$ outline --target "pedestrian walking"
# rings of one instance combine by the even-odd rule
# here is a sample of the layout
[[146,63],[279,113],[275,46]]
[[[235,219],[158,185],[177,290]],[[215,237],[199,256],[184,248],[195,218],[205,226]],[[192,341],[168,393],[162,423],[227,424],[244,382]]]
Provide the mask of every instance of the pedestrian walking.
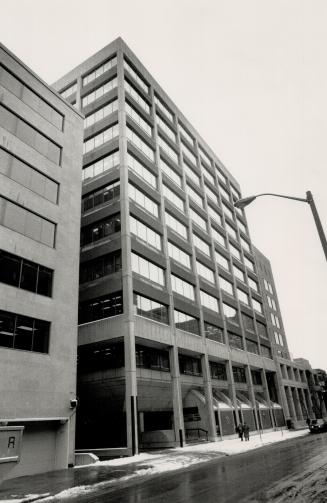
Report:
[[249,437],[250,429],[248,425],[244,422],[243,425],[243,432],[245,441],[249,441]]
[[239,437],[241,440],[242,442],[243,440],[243,426],[241,422],[236,428],[236,432],[238,433]]

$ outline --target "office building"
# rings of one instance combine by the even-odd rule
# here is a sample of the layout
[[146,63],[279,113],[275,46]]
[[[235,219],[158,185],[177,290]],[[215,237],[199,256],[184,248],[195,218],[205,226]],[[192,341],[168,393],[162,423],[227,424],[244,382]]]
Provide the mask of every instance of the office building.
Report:
[[83,117],[5,47],[0,45],[0,376],[1,397],[0,425],[24,425],[22,460],[9,476],[13,477],[66,467],[74,461],[75,410],[70,407],[76,397],[76,366],[78,274],[81,182],[80,175],[82,156]]
[[[53,85],[57,91],[85,115],[82,202],[79,318],[77,447],[104,455],[133,454],[141,448],[180,445],[201,438],[215,440],[232,436],[239,421],[246,421],[253,432],[285,425],[280,379],[274,356],[275,346],[269,336],[255,258],[244,211],[234,208],[233,202],[241,197],[239,184],[164,91],[123,41],[119,38],[75,68]],[[283,351],[289,356],[285,338]]]

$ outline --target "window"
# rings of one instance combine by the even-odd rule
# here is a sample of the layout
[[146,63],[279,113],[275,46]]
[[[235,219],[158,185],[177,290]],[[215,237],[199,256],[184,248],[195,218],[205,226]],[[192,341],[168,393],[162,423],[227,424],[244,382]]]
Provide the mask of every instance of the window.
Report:
[[253,278],[248,277],[248,282],[250,287],[257,292],[259,291],[258,284],[257,282],[252,279]]
[[124,86],[125,90],[134,100],[147,114],[150,114],[150,106],[147,102],[135,88],[126,80],[124,82]]
[[247,229],[245,225],[241,221],[238,217],[237,219],[237,223],[240,230],[245,234],[247,234]]
[[132,67],[124,58],[124,67],[130,74],[137,83],[143,90],[145,92],[148,94],[149,90],[149,86],[148,85],[143,79]]
[[106,156],[92,164],[85,167],[82,171],[82,181],[87,181],[106,172],[115,167],[119,165],[119,152],[115,151]]
[[253,272],[255,272],[255,270],[253,262],[250,260],[245,256],[244,257],[244,262],[247,267],[248,268]]
[[168,185],[163,184],[162,186],[163,192],[164,197],[165,197],[175,206],[181,211],[183,212],[185,211],[184,200],[180,197],[167,186]]
[[[230,332],[228,332],[228,338],[230,347],[238,349],[244,349],[243,342],[243,340],[241,336]],[[240,382],[239,380],[238,382]]]
[[213,174],[201,163],[202,171],[205,178],[213,185],[215,185],[215,178]]
[[216,326],[206,322],[204,322],[204,326],[205,336],[208,339],[213,340],[220,343],[224,343],[224,336],[223,329],[220,328]]
[[147,157],[152,161],[154,161],[154,151],[131,129],[127,126],[126,130],[127,134],[127,139]]
[[245,276],[243,271],[233,264],[233,270],[235,277],[236,277],[243,282],[245,282]]
[[215,241],[225,248],[226,248],[226,240],[225,238],[222,234],[212,227],[211,229],[212,231],[212,236]]
[[247,339],[246,340],[246,347],[248,352],[256,354],[259,354],[259,347],[257,343],[251,340]]
[[283,346],[284,346],[284,344],[282,335],[277,332],[274,332],[274,333],[276,344]]
[[46,199],[57,205],[58,197],[59,184],[49,178],[35,169],[34,167],[30,166],[18,158],[0,147],[0,173],[29,189]]
[[168,310],[167,306],[159,303],[155,301],[140,295],[134,292],[134,305],[136,308],[136,314],[153,320],[161,323],[168,324]]
[[241,312],[244,329],[248,331],[255,332],[254,322],[253,318],[247,315],[242,312],[242,314]]
[[268,339],[267,326],[262,323],[258,321],[257,322],[257,327],[259,336],[265,339]]
[[219,203],[218,197],[205,183],[204,186],[204,190],[207,196],[218,205]]
[[192,137],[188,132],[183,125],[183,124],[180,123],[178,124],[179,130],[182,136],[193,146],[194,142],[194,141]]
[[215,257],[218,264],[222,267],[227,270],[229,270],[229,261],[225,256],[220,253],[216,251],[215,252]]
[[272,359],[272,355],[270,347],[262,345],[260,345],[261,349],[261,353],[263,357]]
[[201,159],[205,162],[210,166],[211,165],[211,161],[209,157],[200,145],[199,147],[199,152]]
[[241,254],[238,248],[237,248],[232,244],[231,243],[229,244],[230,248],[231,254],[239,260],[241,261]]
[[100,133],[84,141],[83,148],[83,154],[85,154],[91,151],[118,136],[119,132],[119,129],[118,124],[116,124],[106,129]]
[[42,320],[19,315],[11,312],[4,311],[0,311],[0,346],[12,349],[16,349],[44,353],[48,353],[50,330],[50,322]]
[[219,185],[219,190],[221,195],[228,201],[230,200],[230,195],[228,191],[220,184]]
[[272,313],[271,314],[271,318],[273,325],[277,327],[278,328],[280,328],[280,324],[279,319],[277,316]]
[[179,363],[180,373],[183,374],[199,376],[202,376],[201,363],[200,359],[191,357],[189,356],[179,355]]
[[86,95],[82,98],[82,107],[86,107],[88,105],[92,103],[106,94],[110,91],[117,87],[117,77],[114,77],[114,78],[108,81]]
[[246,240],[241,237],[240,239],[241,241],[241,245],[244,249],[250,253],[251,253],[251,250],[250,245]]
[[93,321],[114,316],[119,315],[123,313],[123,301],[122,292],[115,292],[117,293],[108,294],[104,296],[100,297],[80,303],[79,308],[79,324],[87,323]]
[[0,250],[0,282],[39,294],[51,297],[52,293],[53,270],[10,253]]
[[85,86],[99,77],[104,73],[110,69],[117,65],[117,57],[115,56],[104,63],[103,63],[83,78],[83,86]]
[[53,248],[55,245],[55,240],[56,224],[51,222],[36,214],[4,198],[0,197],[0,224],[29,238]]
[[186,185],[186,191],[190,198],[197,204],[202,208],[204,207],[204,202],[202,197],[193,189],[187,184]]
[[101,221],[96,222],[82,228],[81,233],[81,246],[93,243],[101,239],[106,238],[114,233],[119,232],[121,228],[120,216],[119,212]]
[[232,367],[233,371],[233,377],[235,382],[242,383],[246,383],[246,376],[245,369],[242,367],[238,367],[234,366]]
[[262,385],[262,382],[261,371],[257,370],[251,370],[251,373],[253,385]]
[[175,326],[177,329],[192,333],[198,335],[200,335],[199,330],[199,324],[198,319],[177,310],[174,310],[174,318]]
[[233,185],[231,183],[230,189],[231,187],[231,192],[234,199],[237,200],[241,198],[241,196],[240,192],[236,189],[235,189]]
[[247,305],[249,305],[249,296],[242,290],[238,288],[237,287],[237,292],[240,303],[241,302]]
[[215,312],[215,313],[219,313],[219,310],[218,299],[207,293],[202,290],[200,290],[200,298],[201,304],[202,306]]
[[233,287],[232,283],[228,281],[221,276],[219,276],[219,281],[221,289],[228,293],[229,294],[233,296],[234,294]]
[[172,123],[174,121],[174,117],[172,113],[164,103],[156,96],[154,97],[154,101],[156,105],[164,114]]
[[254,310],[255,310],[262,314],[263,312],[262,304],[256,300],[254,299],[252,299],[252,302]]
[[167,136],[175,143],[176,143],[176,134],[161,118],[157,113],[156,115],[156,119],[157,123],[161,129],[163,131],[164,131]]
[[100,121],[111,114],[118,109],[118,101],[117,99],[101,108],[95,112],[87,116],[84,120],[84,127],[85,129],[91,126]]
[[61,96],[66,99],[70,96],[76,92],[77,88],[77,84],[76,82],[72,84],[64,90],[60,92]]
[[176,173],[161,157],[160,159],[160,164],[162,172],[164,172],[174,183],[180,187],[182,186],[181,176]]
[[158,144],[161,149],[177,164],[178,164],[178,155],[172,147],[159,135],[158,136]]
[[82,198],[82,211],[85,212],[96,207],[112,201],[120,197],[120,181],[112,183],[93,192],[86,195]]
[[61,158],[61,147],[59,146],[49,139],[36,129],[25,121],[2,105],[0,105],[0,125],[12,134],[28,145],[50,161],[60,166]]
[[189,208],[189,213],[192,220],[195,223],[201,228],[206,231],[207,231],[207,225],[206,220],[205,220],[195,211],[191,208]]
[[161,235],[156,232],[146,225],[137,219],[130,215],[130,231],[136,236],[140,239],[158,250],[162,250]]
[[171,228],[174,232],[184,239],[187,239],[188,236],[187,227],[169,213],[166,210],[165,215],[165,217],[166,225]]
[[166,285],[165,284],[165,279],[164,270],[160,267],[138,255],[132,252],[131,256],[132,270],[133,272],[138,274],[151,281],[162,286]]
[[184,170],[187,177],[189,177],[198,187],[200,184],[200,176],[198,176],[185,162],[184,165]]
[[171,278],[172,290],[177,293],[193,301],[195,300],[194,286],[191,284],[172,274],[171,273]]
[[134,186],[131,184],[129,184],[128,189],[129,193],[129,197],[137,204],[147,211],[153,215],[153,216],[158,217],[159,209],[158,204],[144,194]]
[[221,363],[213,362],[209,362],[210,367],[211,377],[214,379],[220,380],[227,381],[226,365]]
[[138,125],[148,136],[152,137],[152,128],[148,123],[148,122],[144,120],[140,114],[127,102],[125,104],[125,109],[127,114],[131,117],[134,122],[138,124]]
[[208,213],[211,218],[217,223],[222,226],[222,218],[218,212],[213,209],[210,205],[209,203],[208,205]]
[[236,240],[237,240],[237,234],[235,229],[227,222],[225,223],[226,227],[227,233],[231,236]]
[[210,248],[209,244],[208,244],[195,234],[193,232],[193,240],[194,246],[198,248],[199,250],[205,254],[210,257]]
[[114,344],[106,342],[101,344],[86,345],[78,348],[78,371],[82,374],[97,371],[122,368],[124,367],[124,347],[123,343],[118,343]]
[[214,271],[207,267],[205,265],[198,261],[196,261],[196,268],[198,275],[199,275],[207,281],[213,284],[215,284],[215,278]]
[[15,95],[22,101],[35,111],[41,116],[57,128],[57,129],[62,130],[64,116],[60,113],[37,94],[23,82],[1,65],[0,66],[0,84],[4,86],[8,90]]
[[104,277],[119,271],[122,267],[121,256],[121,250],[108,254],[86,262],[82,262],[80,266],[80,284],[87,282],[92,281]]
[[174,243],[168,242],[168,253],[171,258],[175,260],[181,264],[185,267],[190,269],[191,267],[191,263],[190,256],[178,247],[173,244]]
[[226,185],[227,181],[227,178],[223,172],[218,168],[216,166],[216,172],[219,180],[223,181]]
[[127,153],[127,160],[129,168],[131,168],[136,174],[150,185],[155,188],[157,188],[157,177],[137,159],[129,153]]
[[169,355],[168,351],[164,351],[149,347],[145,346],[136,345],[135,349],[136,357],[136,366],[142,368],[147,368],[153,370],[169,372],[170,368],[169,361]]
[[231,306],[223,302],[223,312],[225,317],[228,321],[237,325],[239,324],[237,310]]
[[181,143],[181,150],[184,156],[196,166],[197,166],[197,162],[195,154],[191,151],[191,149],[182,142]]

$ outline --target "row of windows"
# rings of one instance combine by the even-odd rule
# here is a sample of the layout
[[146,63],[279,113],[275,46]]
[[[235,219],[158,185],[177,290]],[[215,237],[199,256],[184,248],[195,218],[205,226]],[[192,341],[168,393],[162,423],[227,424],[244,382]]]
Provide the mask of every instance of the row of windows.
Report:
[[195,296],[194,287],[193,285],[172,274],[171,275],[171,282],[172,290],[177,293],[185,297],[190,300],[194,301],[195,300]]
[[168,317],[168,307],[155,301],[147,298],[136,293],[134,293],[134,305],[136,310],[136,314],[165,324],[169,324]]
[[265,289],[272,294],[274,293],[273,290],[273,288],[270,282],[268,282],[264,277],[264,281]]
[[82,106],[85,107],[90,104],[92,103],[106,94],[110,91],[117,87],[117,77],[114,77],[114,78],[105,83],[82,98]]
[[177,310],[174,310],[174,319],[175,327],[178,329],[195,334],[196,335],[200,335],[199,326],[198,320],[195,318],[191,316]]
[[276,311],[277,309],[276,304],[274,299],[270,298],[270,297],[268,294],[267,297],[268,304],[270,308],[275,310]]
[[158,218],[159,211],[159,207],[157,203],[156,203],[133,185],[129,183],[128,188],[129,197],[137,204],[157,218]]
[[134,122],[136,122],[139,126],[148,136],[152,137],[152,127],[143,118],[130,104],[126,102],[125,105],[125,109],[127,114],[132,118]]
[[115,55],[114,57],[104,63],[103,63],[90,73],[84,77],[83,78],[83,86],[84,86],[93,81],[102,75],[107,71],[117,65],[117,58]]
[[214,379],[222,380],[227,381],[227,377],[226,368],[225,364],[213,362],[209,362],[210,368],[211,377]]
[[207,293],[201,290],[200,291],[200,299],[201,305],[219,314],[219,310],[218,299]]
[[95,280],[114,273],[120,270],[122,266],[121,259],[121,251],[117,251],[97,258],[86,262],[83,262],[80,266],[80,284],[87,282]]
[[87,195],[82,198],[82,211],[85,212],[98,206],[111,201],[120,197],[120,182],[115,182],[106,186]]
[[81,233],[81,246],[83,246],[97,241],[113,234],[120,231],[121,227],[120,214],[116,214],[105,219],[99,222],[94,223],[89,225],[82,228]]
[[164,114],[172,123],[174,120],[174,118],[172,113],[164,103],[155,95],[154,100],[154,101],[156,105]]
[[55,246],[55,238],[56,224],[53,223],[18,205],[10,201],[0,197],[0,224],[23,235],[48,246],[53,247]]
[[162,192],[164,196],[165,197],[175,206],[181,211],[183,212],[185,211],[184,200],[181,198],[167,186],[164,183],[162,186]]
[[61,161],[61,147],[60,147],[22,119],[0,104],[0,125],[38,152],[49,160],[59,165]]
[[157,177],[147,168],[138,160],[128,152],[127,155],[127,160],[129,168],[131,168],[136,174],[153,187],[157,189]]
[[118,136],[119,132],[118,124],[116,124],[112,126],[97,134],[84,142],[83,147],[83,154],[85,154],[91,151],[109,141]]
[[52,290],[53,270],[33,262],[4,251],[0,250],[0,282],[46,296],[52,296]]
[[147,157],[152,161],[154,161],[154,152],[133,130],[128,127],[126,128],[127,138],[127,139],[132,142],[137,149],[138,149]]
[[59,184],[55,182],[46,176],[0,147],[0,173],[29,189],[46,199],[56,204],[58,200],[58,196]]
[[172,243],[168,241],[168,253],[170,257],[171,258],[175,260],[181,264],[185,267],[189,269],[191,268],[191,260],[190,256],[178,247]]
[[169,227],[177,234],[181,237],[185,239],[187,239],[187,227],[183,224],[177,219],[169,213],[170,212],[165,211],[165,221],[167,226]]
[[12,349],[16,349],[44,353],[48,353],[49,344],[50,326],[49,322],[5,311],[0,311],[0,346]]
[[157,123],[161,129],[163,131],[164,131],[167,136],[175,143],[176,143],[176,135],[174,131],[164,122],[158,114],[156,114],[156,119]]
[[131,66],[124,58],[124,68],[127,69],[133,78],[142,89],[148,94],[149,90],[149,86],[147,85],[143,79]]
[[207,225],[205,220],[195,211],[190,207],[189,209],[189,213],[192,221],[205,231],[207,231]]
[[188,132],[183,125],[184,124],[178,123],[179,132],[183,135],[186,140],[193,146],[194,142],[193,138],[191,136]]
[[82,181],[86,181],[98,176],[119,165],[119,150],[111,153],[105,157],[86,167],[82,171]]
[[181,150],[184,155],[196,166],[197,165],[197,161],[196,157],[190,149],[182,142],[181,143]]
[[161,239],[161,235],[156,232],[137,219],[130,215],[130,231],[140,239],[149,245],[159,250],[163,249],[162,248]]
[[150,114],[150,107],[149,105],[146,101],[134,87],[125,79],[124,82],[124,88],[125,90],[134,100],[147,114]]
[[117,99],[109,103],[95,112],[87,116],[84,120],[84,127],[85,129],[91,126],[100,121],[111,114],[118,109],[118,101]]
[[199,206],[202,208],[204,208],[204,201],[202,197],[190,186],[187,183],[186,185],[186,192],[191,199]]
[[122,292],[118,292],[110,294],[80,303],[79,308],[79,324],[81,324],[97,320],[114,316],[119,315],[123,313],[123,301]]
[[160,164],[162,172],[164,172],[174,183],[180,187],[181,187],[182,183],[182,179],[180,175],[177,174],[175,170],[170,167],[161,157],[160,159]]
[[276,314],[270,313],[271,314],[271,318],[272,324],[278,328],[280,328],[280,322],[278,316],[274,315]]
[[275,331],[274,334],[276,344],[281,345],[279,346],[284,346],[284,343],[283,338],[281,334]]
[[164,270],[153,263],[134,253],[131,253],[131,259],[132,271],[157,284],[164,286],[165,282]]
[[146,368],[153,370],[164,371],[169,372],[170,368],[169,359],[169,355],[168,351],[164,351],[148,347],[136,345],[135,349],[136,365],[137,367]]
[[198,261],[196,261],[196,268],[198,275],[199,275],[203,278],[209,282],[213,284],[215,283],[215,278],[214,271],[207,267],[205,265]]
[[158,136],[158,144],[165,153],[177,164],[178,164],[178,155],[172,147],[159,135]]
[[64,91],[60,92],[61,96],[66,99],[70,96],[74,94],[77,90],[77,83],[74,83],[67,88]]
[[1,65],[0,66],[0,84],[2,85],[26,104],[53,125],[61,131],[63,127],[63,115],[56,110],[24,83]]

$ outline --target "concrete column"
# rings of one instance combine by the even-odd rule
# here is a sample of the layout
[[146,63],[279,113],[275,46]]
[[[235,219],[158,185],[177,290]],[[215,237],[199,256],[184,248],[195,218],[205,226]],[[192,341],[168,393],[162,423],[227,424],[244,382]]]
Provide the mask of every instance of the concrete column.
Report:
[[[74,423],[69,420],[60,423],[60,425],[56,433],[55,442],[55,457],[54,468],[55,470],[67,468],[69,463],[69,445],[70,429]],[[73,466],[75,461],[72,461]]]
[[293,394],[293,398],[296,411],[297,415],[297,418],[301,421],[303,421],[303,415],[301,406],[299,398],[298,389],[296,388],[294,388]]
[[228,387],[230,396],[234,407],[237,425],[241,422],[240,415],[237,405],[237,403],[235,387],[232,368],[232,363],[229,359],[226,364],[226,370],[228,382]]
[[246,365],[245,369],[246,373],[246,378],[248,386],[250,398],[252,405],[254,413],[257,429],[259,432],[260,426],[256,404],[255,395],[252,378],[250,365]]
[[303,405],[305,409],[305,414],[303,414],[305,420],[306,419],[309,417],[310,417],[310,413],[306,398],[303,387],[298,389],[300,390],[298,390],[301,403],[303,403]]
[[294,404],[293,398],[291,390],[289,386],[286,386],[285,389],[288,405],[290,416],[291,419],[296,420],[297,420],[297,417],[295,409]]
[[327,414],[325,403],[321,392],[319,395],[321,409],[322,415],[324,419],[326,418]]
[[279,402],[283,409],[284,415],[286,419],[290,419],[290,413],[286,395],[284,386],[282,381],[283,377],[283,375],[281,367],[278,363],[276,363],[276,367],[277,371],[275,377],[275,381],[277,381],[277,383],[276,388]]
[[272,409],[271,403],[268,386],[266,376],[265,370],[263,369],[262,368],[261,375],[262,373],[262,378],[263,388],[265,399],[268,405],[269,409],[270,416],[271,418],[271,422],[274,429],[276,425],[275,422],[275,418]]
[[307,407],[308,413],[310,418],[313,418],[314,414],[313,410],[311,397],[310,393],[308,389],[303,389],[303,394],[305,398],[305,402]]
[[174,413],[174,424],[175,438],[176,444],[182,447],[185,443],[185,438],[184,423],[183,412],[182,393],[181,389],[179,368],[178,355],[178,348],[174,346],[169,349],[170,364],[172,384],[173,411]]
[[203,378],[204,390],[206,403],[207,415],[209,431],[209,440],[213,441],[217,441],[216,424],[214,413],[213,402],[212,389],[212,385],[210,371],[208,357],[205,353],[201,357],[201,363]]

